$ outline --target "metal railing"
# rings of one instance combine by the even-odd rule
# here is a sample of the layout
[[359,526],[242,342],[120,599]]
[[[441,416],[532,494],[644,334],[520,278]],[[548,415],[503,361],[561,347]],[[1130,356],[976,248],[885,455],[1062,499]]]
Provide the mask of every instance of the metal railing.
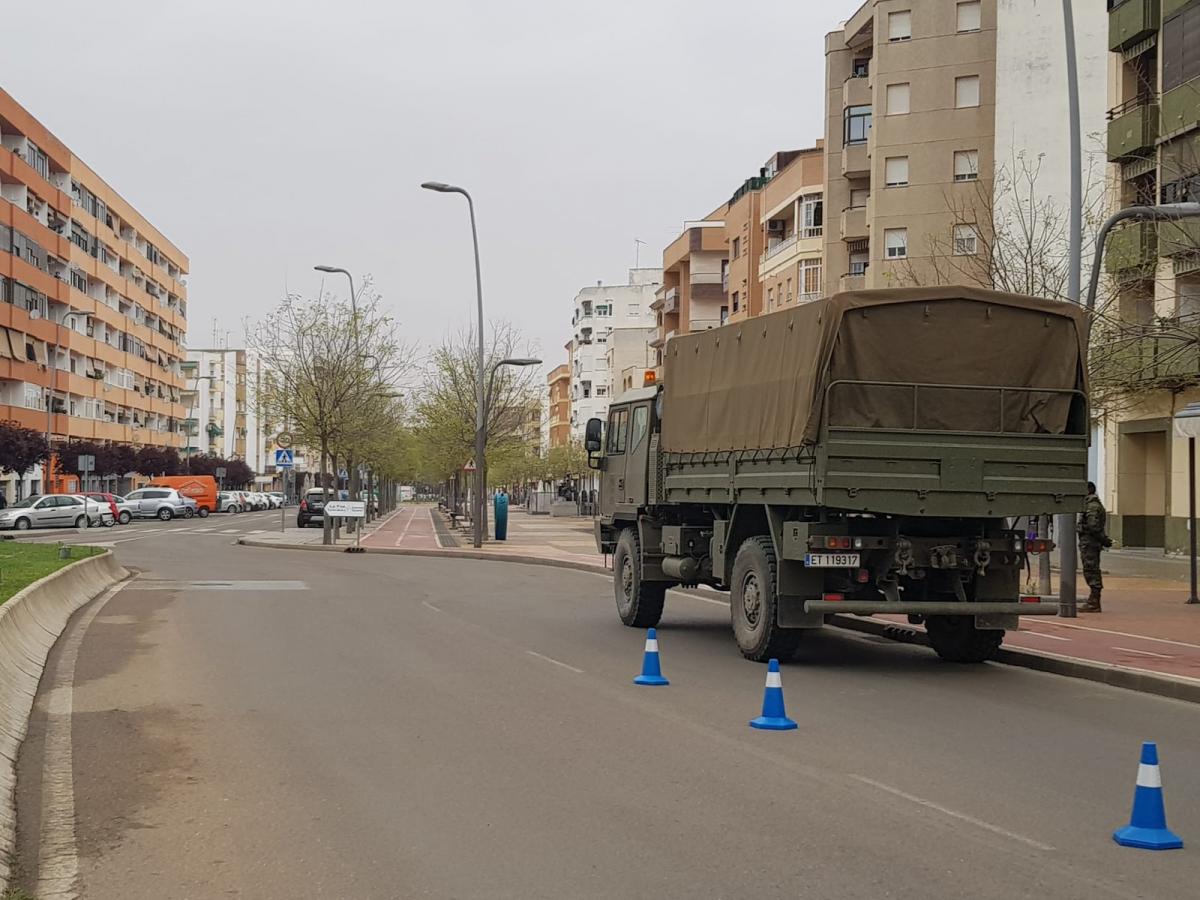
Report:
[[1108,110],[1106,114],[1106,120],[1111,121],[1144,106],[1150,105],[1154,103],[1156,98],[1151,94],[1139,94]]

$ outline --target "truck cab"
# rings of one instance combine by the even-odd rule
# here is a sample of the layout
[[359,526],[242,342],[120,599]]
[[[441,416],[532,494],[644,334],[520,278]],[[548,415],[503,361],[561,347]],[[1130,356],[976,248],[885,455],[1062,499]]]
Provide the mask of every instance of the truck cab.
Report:
[[595,431],[602,445],[591,453],[603,451],[599,461],[601,471],[600,518],[610,524],[619,520],[635,522],[647,501],[648,467],[651,443],[657,432],[656,408],[660,390],[656,385],[628,391],[609,406],[607,426],[602,428],[599,418],[589,422],[589,437]]

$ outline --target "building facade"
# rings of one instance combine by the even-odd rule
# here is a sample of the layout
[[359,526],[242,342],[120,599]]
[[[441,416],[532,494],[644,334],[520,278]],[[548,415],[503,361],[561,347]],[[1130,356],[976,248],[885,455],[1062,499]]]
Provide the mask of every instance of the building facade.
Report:
[[[183,448],[185,410],[181,402],[183,342],[187,324],[186,256],[13,98],[0,91],[0,420],[47,433],[54,444],[74,439]],[[39,490],[40,472],[29,473],[22,491]],[[9,496],[17,490],[9,477]]]
[[548,407],[543,445],[546,450],[567,447],[570,441],[571,416],[570,411],[571,391],[570,364],[562,364],[553,369],[547,377]]
[[655,313],[651,307],[662,281],[662,273],[660,269],[640,268],[629,270],[627,284],[585,287],[575,296],[573,317],[574,335],[568,346],[570,362],[570,441],[582,441],[587,420],[594,417],[605,419],[614,384],[610,376],[608,360],[608,342],[615,329],[637,329],[643,332],[655,325]]
[[793,303],[808,302],[823,296],[824,190],[823,184],[824,162],[823,140],[813,148],[778,154],[769,161],[766,170],[769,179],[762,190],[759,224],[762,235],[763,249],[758,262],[758,278],[762,293],[762,312],[771,312]]
[[261,474],[269,468],[273,472],[273,459],[267,460],[267,437],[257,403],[257,389],[259,378],[259,361],[255,355],[242,349],[189,349],[182,367],[185,381],[182,397],[188,411],[184,424],[187,440],[183,452],[187,456],[206,453],[244,461],[256,473]]
[[[1200,398],[1200,218],[1173,223],[1131,222],[1112,232],[1104,264],[1108,275],[1107,314],[1097,328],[1091,355],[1094,411],[1103,418],[1104,440],[1096,449],[1097,482],[1104,485],[1113,537],[1126,546],[1182,550],[1188,543],[1188,443],[1173,434],[1171,418],[1188,403]],[[1107,13],[1109,61],[1109,110],[1106,136],[1113,209],[1135,205],[1200,201],[1200,0],[1109,0]]]

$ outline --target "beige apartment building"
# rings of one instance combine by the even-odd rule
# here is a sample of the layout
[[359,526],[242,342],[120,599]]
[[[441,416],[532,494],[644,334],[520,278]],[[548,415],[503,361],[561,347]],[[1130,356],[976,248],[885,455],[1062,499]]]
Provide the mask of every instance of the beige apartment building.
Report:
[[663,250],[662,283],[650,308],[655,312],[657,331],[649,346],[656,351],[656,363],[661,364],[661,349],[672,336],[715,327],[723,323],[729,312],[723,282],[727,275],[728,254],[725,233],[724,204],[701,220],[686,222],[681,234]]
[[[1108,313],[1097,327],[1092,355],[1094,409],[1104,420],[1104,440],[1096,447],[1098,482],[1106,487],[1112,537],[1127,546],[1182,550],[1188,542],[1188,442],[1173,433],[1171,418],[1188,403],[1200,398],[1200,219],[1175,223],[1132,222],[1110,236],[1105,262],[1110,284],[1100,303],[1108,303]],[[1108,0],[1109,108],[1106,134],[1114,210],[1132,205],[1200,201],[1200,0]]]
[[570,412],[571,378],[569,365],[564,363],[552,370],[547,377],[548,406],[546,443],[546,449],[554,449],[568,446],[570,441]]
[[814,148],[778,154],[766,165],[769,179],[761,191],[759,224],[764,248],[759,258],[757,275],[763,298],[762,312],[770,312],[794,302],[808,302],[823,296],[824,192],[823,182],[824,160],[823,141],[818,141]]

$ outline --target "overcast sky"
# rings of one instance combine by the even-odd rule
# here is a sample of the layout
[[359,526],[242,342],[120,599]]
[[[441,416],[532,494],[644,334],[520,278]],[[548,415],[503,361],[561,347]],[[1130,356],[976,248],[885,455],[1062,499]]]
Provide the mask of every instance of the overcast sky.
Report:
[[[141,0],[58,0],[52,5],[4,2],[3,86],[189,256],[189,345],[210,346],[214,323],[240,347],[243,317],[264,315],[288,289],[312,295],[321,287],[314,263],[343,266],[359,276],[370,274],[409,337],[429,345],[474,317],[474,286],[466,208],[462,199],[419,190],[423,180],[451,180],[472,190],[479,215],[486,315],[512,322],[535,343],[548,365],[564,361],[574,293],[597,280],[623,283],[640,237],[643,263],[656,265],[684,219],[700,217],[724,200],[776,150],[808,146],[823,133],[823,36],[861,4],[861,0],[766,0],[748,7],[710,0],[617,0],[588,4],[548,0],[410,2],[406,0],[208,0],[202,3]],[[344,279],[328,286],[344,294]]]

